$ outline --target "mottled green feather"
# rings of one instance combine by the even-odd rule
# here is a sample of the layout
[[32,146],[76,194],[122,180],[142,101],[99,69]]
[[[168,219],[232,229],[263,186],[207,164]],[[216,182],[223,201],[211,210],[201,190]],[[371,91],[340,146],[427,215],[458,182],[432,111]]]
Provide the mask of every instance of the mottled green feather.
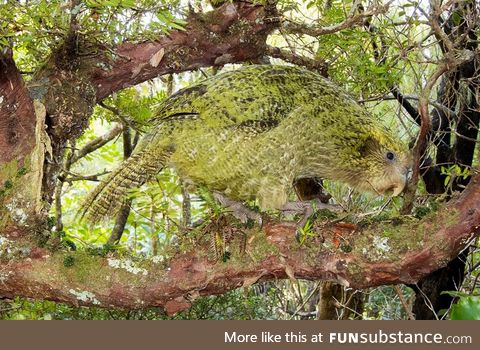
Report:
[[157,173],[164,165],[173,166],[185,180],[223,193],[232,199],[239,201],[257,198],[263,209],[279,208],[285,203],[294,178],[317,177],[340,181],[363,190],[398,194],[404,188],[409,162],[407,149],[397,136],[372,117],[348,95],[330,81],[314,73],[298,67],[267,65],[245,67],[212,77],[179,91],[161,104],[152,123],[152,129],[144,138],[131,159],[127,161],[90,195],[85,202],[84,211],[90,220],[97,221],[108,215],[113,215],[122,202],[128,188],[139,186]]

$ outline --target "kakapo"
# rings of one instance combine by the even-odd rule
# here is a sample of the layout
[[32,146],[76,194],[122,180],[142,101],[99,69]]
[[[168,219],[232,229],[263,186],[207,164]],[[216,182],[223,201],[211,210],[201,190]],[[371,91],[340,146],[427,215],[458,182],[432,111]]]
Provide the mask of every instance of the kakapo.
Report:
[[173,166],[180,176],[188,182],[222,194],[231,200],[242,201],[257,199],[261,209],[281,209],[286,202],[295,180],[304,177],[313,177],[340,181],[360,190],[396,196],[405,188],[410,164],[409,151],[399,137],[371,115],[350,96],[332,82],[317,74],[300,67],[272,65],[252,65],[213,76],[180,90],[161,103],[151,123],[151,129],[144,136],[131,157],[110,174],[85,200],[81,213],[93,222],[114,214],[123,202],[129,189],[139,186],[151,179],[166,166]]

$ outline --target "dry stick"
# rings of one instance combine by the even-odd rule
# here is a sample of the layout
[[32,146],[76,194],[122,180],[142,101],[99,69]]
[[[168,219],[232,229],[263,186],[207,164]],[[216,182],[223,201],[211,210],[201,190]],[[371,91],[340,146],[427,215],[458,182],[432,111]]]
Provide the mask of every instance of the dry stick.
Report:
[[394,288],[406,313],[407,313],[410,320],[415,320],[415,317],[410,308],[407,302],[399,285],[393,285]]
[[315,37],[323,35],[335,33],[352,27],[357,24],[361,23],[366,18],[386,12],[389,6],[393,1],[386,2],[387,4],[376,7],[371,7],[361,13],[355,14],[355,12],[360,6],[360,1],[356,1],[352,7],[349,15],[343,22],[329,26],[322,27],[305,25],[292,22],[287,22],[283,24],[282,28],[285,32],[297,34],[304,34]]
[[327,76],[328,65],[325,61],[321,60],[314,59],[300,55],[296,54],[295,52],[282,49],[278,47],[267,46],[266,52],[269,56],[274,58],[278,58],[296,65],[305,67],[311,70],[317,71],[323,76]]
[[[392,90],[392,95],[383,95],[375,97],[371,97],[359,100],[356,102],[360,103],[376,101],[395,100],[399,101],[402,106],[406,109],[409,115],[411,115],[419,126],[421,122],[418,112],[414,107],[410,105],[413,109],[409,110],[411,108],[405,106],[400,100],[404,101],[409,100],[419,101],[419,96],[412,94],[403,94],[399,91],[397,87],[394,87],[395,93]],[[453,119],[457,119],[456,112],[452,110],[444,105],[434,100],[430,99],[429,103],[431,106],[441,110],[451,117]],[[418,123],[416,116],[418,113]]]
[[300,311],[313,296],[317,291],[319,287],[320,283],[321,282],[316,282],[315,286],[311,292],[307,297],[291,316],[290,319],[290,320],[297,315]]
[[74,154],[71,159],[71,165],[87,155],[95,151],[114,139],[116,137],[124,130],[124,125],[118,123],[113,126],[113,128],[103,135],[89,142],[81,149]]
[[439,42],[441,48],[444,53],[453,52],[455,48],[453,43],[447,35],[443,30],[440,25],[439,20],[442,10],[438,1],[436,0],[430,0],[430,6],[432,10],[429,17],[431,26],[435,36]]
[[[340,303],[337,299],[337,301],[339,304],[344,310],[342,310],[342,314],[341,315],[342,319],[346,319],[345,316],[345,310],[349,310],[350,311],[355,315],[361,317],[359,318],[363,318],[363,315],[361,314],[356,310],[351,307],[347,306],[350,305],[350,304],[357,293],[363,293],[363,292],[359,290],[355,290],[355,291],[351,293],[347,300],[344,301],[344,303]],[[344,291],[346,295],[347,289],[344,290]]]
[[[107,244],[112,245],[119,242],[122,236],[128,217],[130,213],[130,208],[132,201],[131,199],[126,199],[124,203],[122,204],[118,213],[116,219],[114,226],[107,242]],[[133,151],[130,128],[126,126],[125,127],[122,134],[123,140],[123,150],[124,160],[130,157]]]
[[415,194],[420,172],[420,165],[422,156],[426,149],[427,141],[430,129],[430,118],[428,109],[429,97],[432,89],[438,78],[452,67],[443,60],[428,80],[419,97],[418,109],[421,119],[420,131],[415,145],[413,149],[414,158],[413,167],[413,172],[410,184],[408,186],[405,192],[404,199],[404,204],[401,210],[401,214],[409,214],[413,208]]
[[99,173],[90,175],[79,175],[69,172],[65,172],[70,175],[64,179],[66,180],[62,181],[71,184],[76,181],[92,181],[96,182],[100,181],[100,177],[110,173],[110,171],[104,171]]

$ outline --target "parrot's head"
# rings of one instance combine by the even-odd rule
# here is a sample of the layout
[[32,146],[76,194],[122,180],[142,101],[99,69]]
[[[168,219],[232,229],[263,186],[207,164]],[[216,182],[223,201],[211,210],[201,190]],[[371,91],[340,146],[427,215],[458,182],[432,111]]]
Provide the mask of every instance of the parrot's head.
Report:
[[363,138],[356,151],[358,168],[357,174],[351,179],[353,183],[358,189],[389,196],[398,196],[406,187],[411,172],[412,164],[412,160],[411,153],[408,148],[399,138],[386,128],[381,127],[375,130],[370,130],[367,136]]

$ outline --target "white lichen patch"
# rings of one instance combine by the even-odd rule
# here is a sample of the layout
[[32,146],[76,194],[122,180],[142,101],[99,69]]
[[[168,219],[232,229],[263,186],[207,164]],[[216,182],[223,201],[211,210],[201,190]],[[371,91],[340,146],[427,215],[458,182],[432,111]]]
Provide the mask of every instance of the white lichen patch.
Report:
[[151,261],[156,264],[161,263],[166,259],[162,256],[156,255],[151,258]]
[[102,304],[100,302],[93,293],[86,291],[77,291],[73,289],[70,289],[69,292],[73,295],[79,300],[86,303],[91,303],[94,305],[98,305]]
[[10,213],[11,215],[13,220],[17,223],[21,225],[25,225],[28,219],[28,216],[26,212],[22,207],[22,205],[23,201],[21,196],[12,198],[10,202],[5,204],[5,206]]
[[8,259],[19,258],[23,258],[28,257],[31,252],[31,248],[27,246],[18,246],[12,241],[0,235],[0,258]]
[[113,268],[119,268],[124,269],[129,272],[134,274],[137,275],[137,274],[148,275],[148,271],[146,269],[139,267],[135,266],[134,262],[128,259],[122,259],[124,260],[110,258],[106,261],[108,261],[108,265]]
[[8,258],[12,253],[12,248],[13,246],[12,241],[4,237],[0,236],[0,257],[4,256],[5,254]]
[[5,284],[8,279],[12,274],[13,276],[13,272],[9,271],[0,271],[0,284]]
[[9,246],[11,243],[12,242],[8,239],[2,236],[0,236],[0,249],[4,247],[5,246]]
[[376,249],[378,252],[387,253],[391,250],[391,248],[388,243],[389,238],[387,237],[381,237],[375,236],[373,239],[373,243],[376,248]]

